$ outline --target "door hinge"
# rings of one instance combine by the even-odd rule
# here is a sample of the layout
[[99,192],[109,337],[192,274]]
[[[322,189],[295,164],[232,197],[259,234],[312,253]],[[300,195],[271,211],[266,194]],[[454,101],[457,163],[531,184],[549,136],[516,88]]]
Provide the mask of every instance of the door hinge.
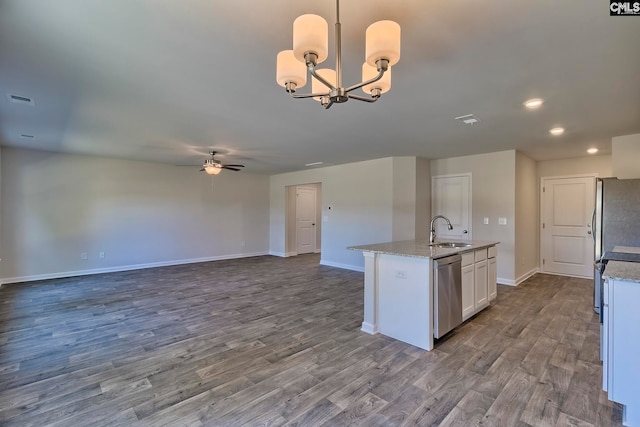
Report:
[[542,228],[545,229],[545,224],[543,221]]
[[543,193],[546,192],[546,187],[543,186]]
[[545,260],[544,257],[542,261],[543,265],[545,264]]

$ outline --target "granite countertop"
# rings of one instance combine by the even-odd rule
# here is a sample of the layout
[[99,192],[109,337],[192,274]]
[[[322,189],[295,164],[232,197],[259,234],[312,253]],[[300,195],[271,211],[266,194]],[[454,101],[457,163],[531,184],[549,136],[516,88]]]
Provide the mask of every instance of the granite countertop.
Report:
[[603,276],[605,278],[635,282],[640,283],[640,263],[619,261],[609,261],[606,266]]
[[[466,243],[471,244],[471,246],[459,248],[442,248],[430,246],[428,239],[422,240],[411,240],[373,244],[350,247],[347,249],[384,254],[406,256],[411,257],[436,259],[451,255],[476,250],[496,245],[500,242],[491,241],[446,239],[446,242]],[[437,239],[436,243],[441,240]]]

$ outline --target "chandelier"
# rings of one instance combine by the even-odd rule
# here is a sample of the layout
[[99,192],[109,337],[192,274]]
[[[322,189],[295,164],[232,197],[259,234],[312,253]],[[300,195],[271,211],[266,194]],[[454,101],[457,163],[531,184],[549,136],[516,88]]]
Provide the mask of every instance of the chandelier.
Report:
[[[391,67],[397,63],[400,57],[400,26],[395,22],[386,20],[373,23],[366,30],[365,62],[362,66],[362,82],[345,88],[342,84],[341,31],[339,11],[339,0],[336,1],[335,46],[335,70],[327,68],[316,69],[317,65],[323,62],[328,57],[328,24],[322,17],[312,14],[301,15],[293,23],[293,50],[283,50],[277,56],[276,81],[294,98],[311,98],[320,101],[325,110],[335,103],[344,103],[350,98],[368,102],[376,102],[381,95],[389,90],[391,85]],[[307,74],[312,75],[312,84],[311,93],[299,94],[295,91],[307,84]],[[361,87],[366,96],[356,95],[353,91]]]

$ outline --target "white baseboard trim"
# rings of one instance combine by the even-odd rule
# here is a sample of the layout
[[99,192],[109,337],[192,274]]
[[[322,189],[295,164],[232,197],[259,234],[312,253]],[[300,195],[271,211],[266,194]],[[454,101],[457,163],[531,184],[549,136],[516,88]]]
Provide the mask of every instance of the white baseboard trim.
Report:
[[270,253],[266,252],[260,252],[240,254],[235,254],[219,256],[167,261],[163,262],[150,263],[120,266],[85,270],[80,270],[42,274],[38,275],[24,276],[5,278],[0,279],[0,284],[7,284],[45,280],[72,277],[98,274],[127,271],[168,266],[197,263],[224,260],[245,258],[259,256],[270,255]]
[[586,279],[593,279],[593,276],[587,276],[573,275],[561,273],[547,272],[539,271],[540,273],[545,274],[561,276],[566,277],[570,277]]
[[378,332],[376,327],[372,324],[367,322],[363,322],[361,327],[361,331],[369,334],[374,335]]
[[522,275],[516,280],[516,285],[518,285],[539,272],[539,268],[537,267]]
[[283,258],[289,256],[283,252],[279,252],[269,251],[269,253],[268,254],[272,256],[283,257]]
[[499,284],[511,286],[517,286],[526,280],[534,275],[539,272],[539,268],[536,267],[523,275],[522,275],[515,280],[511,279],[507,279],[498,277],[497,279],[497,283]]
[[497,279],[497,283],[502,285],[513,286],[517,286],[516,281],[511,279],[507,279],[498,277]]
[[360,272],[364,272],[364,267],[362,266],[358,266],[340,263],[336,263],[331,261],[321,260],[320,265],[328,266],[333,267],[349,270]]
[[314,253],[321,253],[321,249],[316,249],[315,248]]

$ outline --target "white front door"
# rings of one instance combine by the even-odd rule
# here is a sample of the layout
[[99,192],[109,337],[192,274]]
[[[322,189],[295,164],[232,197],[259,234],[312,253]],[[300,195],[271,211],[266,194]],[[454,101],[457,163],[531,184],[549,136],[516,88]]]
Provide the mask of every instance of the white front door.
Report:
[[595,177],[590,176],[542,179],[541,209],[542,215],[541,246],[542,272],[572,276],[585,277],[593,277],[594,244],[592,238],[591,217],[595,204]]
[[472,239],[471,220],[471,174],[436,176],[432,178],[432,217],[436,215],[442,215],[448,218],[453,226],[453,230],[449,230],[445,221],[441,219],[436,220],[434,224],[437,238],[441,240],[448,238],[465,239]]
[[296,239],[297,253],[301,254],[314,252],[316,244],[316,188],[308,188],[298,187],[296,190]]

